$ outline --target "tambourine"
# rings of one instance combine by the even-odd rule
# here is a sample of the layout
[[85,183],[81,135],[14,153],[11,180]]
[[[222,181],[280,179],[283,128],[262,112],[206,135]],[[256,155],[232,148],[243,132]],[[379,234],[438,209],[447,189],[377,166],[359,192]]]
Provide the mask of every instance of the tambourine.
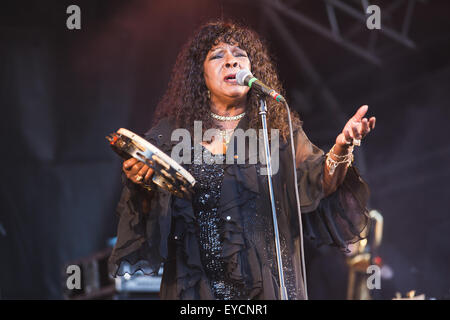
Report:
[[191,199],[193,192],[193,188],[196,182],[193,176],[178,163],[158,148],[140,136],[124,128],[120,128],[117,132],[113,133],[106,137],[114,151],[120,155],[124,159],[128,159],[132,157],[146,164],[154,170],[152,181],[148,187],[152,188],[152,184],[156,185],[165,190],[169,191],[177,197]]

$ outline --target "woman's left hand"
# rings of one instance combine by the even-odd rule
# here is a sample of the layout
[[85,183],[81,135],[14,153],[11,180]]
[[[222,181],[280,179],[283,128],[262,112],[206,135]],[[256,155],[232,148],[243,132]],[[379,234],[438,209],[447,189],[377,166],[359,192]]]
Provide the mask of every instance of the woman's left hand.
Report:
[[362,105],[355,114],[346,124],[343,130],[336,139],[336,144],[342,147],[346,147],[352,144],[356,140],[360,140],[366,136],[369,132],[375,128],[376,117],[372,117],[369,119],[362,117],[367,113],[368,107],[367,105]]

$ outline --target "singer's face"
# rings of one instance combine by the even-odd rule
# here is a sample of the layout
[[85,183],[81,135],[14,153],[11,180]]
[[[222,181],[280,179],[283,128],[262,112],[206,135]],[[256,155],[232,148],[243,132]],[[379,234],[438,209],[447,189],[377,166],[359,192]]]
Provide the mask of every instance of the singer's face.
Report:
[[211,100],[214,101],[217,99],[223,100],[236,99],[241,99],[246,96],[250,88],[246,86],[242,86],[238,84],[235,78],[236,73],[242,69],[246,69],[251,70],[251,64],[246,52],[237,46],[221,42],[212,48],[208,53],[204,62],[204,76],[206,85],[211,93]]

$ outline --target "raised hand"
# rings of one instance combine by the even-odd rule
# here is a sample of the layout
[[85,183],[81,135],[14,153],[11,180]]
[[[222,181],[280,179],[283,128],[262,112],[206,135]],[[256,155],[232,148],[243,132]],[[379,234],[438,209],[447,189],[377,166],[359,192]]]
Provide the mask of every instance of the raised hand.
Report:
[[372,117],[369,119],[363,117],[368,112],[368,106],[363,104],[357,111],[351,119],[347,122],[342,131],[336,138],[336,144],[341,147],[345,147],[350,145],[354,143],[356,144],[362,140],[369,132],[375,128],[376,117]]

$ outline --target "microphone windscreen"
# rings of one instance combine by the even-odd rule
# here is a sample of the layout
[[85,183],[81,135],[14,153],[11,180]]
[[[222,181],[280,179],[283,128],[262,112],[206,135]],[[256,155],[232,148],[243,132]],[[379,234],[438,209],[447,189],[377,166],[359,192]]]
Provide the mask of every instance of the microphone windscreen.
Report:
[[241,69],[241,70],[237,72],[236,76],[236,80],[238,84],[243,86],[247,86],[246,82],[245,84],[245,79],[249,76],[253,77],[252,73],[247,69]]

